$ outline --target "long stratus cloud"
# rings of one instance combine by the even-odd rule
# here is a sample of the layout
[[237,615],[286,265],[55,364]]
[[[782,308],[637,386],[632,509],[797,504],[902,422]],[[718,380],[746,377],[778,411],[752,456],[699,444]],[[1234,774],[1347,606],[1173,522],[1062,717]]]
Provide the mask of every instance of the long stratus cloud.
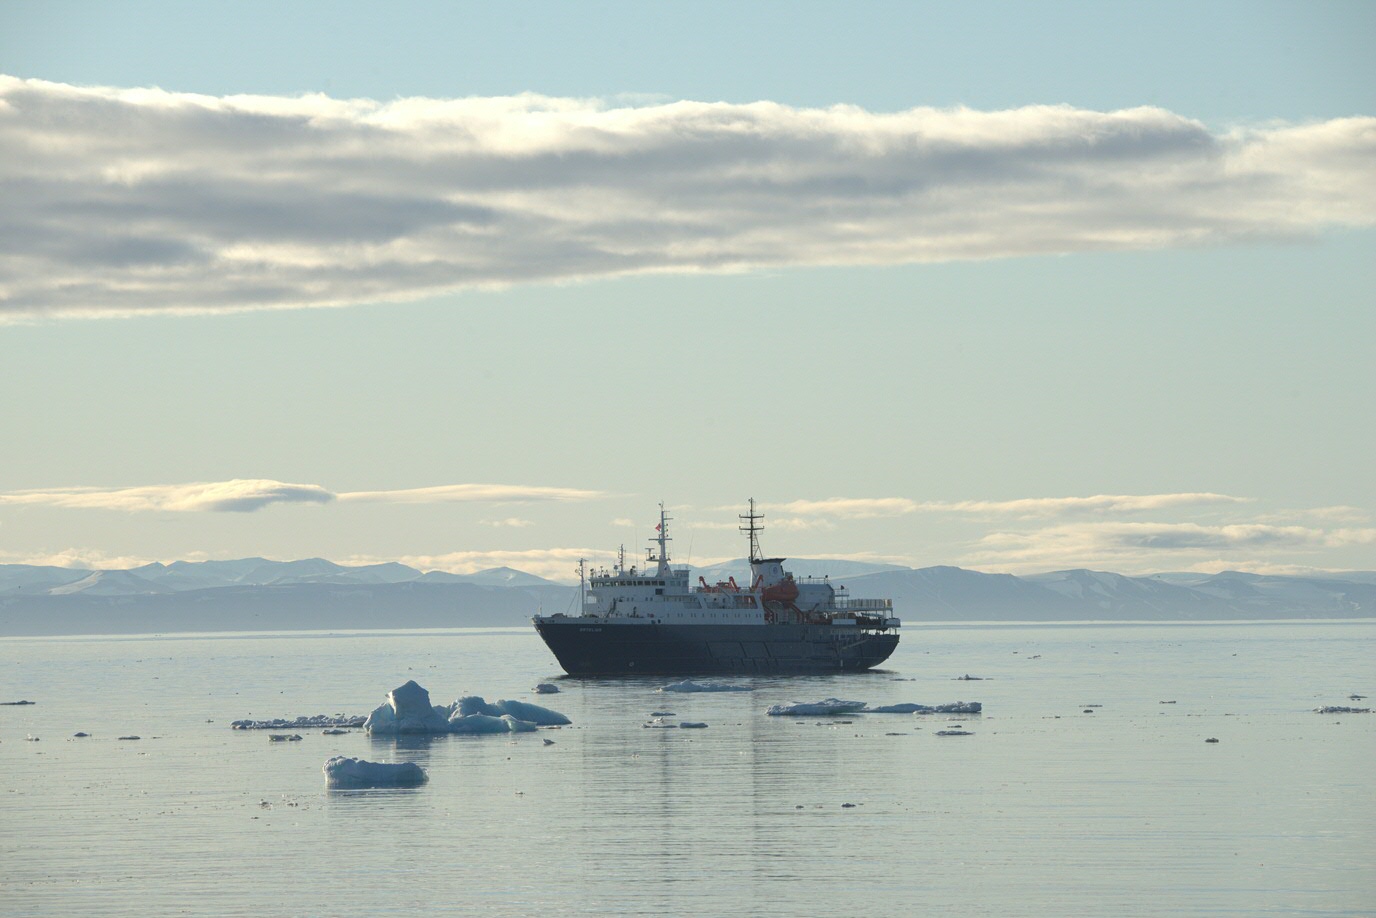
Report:
[[59,314],[112,315],[313,306],[412,298],[468,286],[598,277],[647,271],[714,271],[785,265],[882,264],[1204,244],[1376,223],[1376,117],[1218,131],[1170,111],[1146,107],[1106,113],[1053,105],[992,112],[922,108],[881,115],[850,106],[803,110],[769,102],[742,104],[683,102],[630,108],[532,95],[505,98],[340,100],[324,97],[204,96],[158,90],[84,87],[0,76],[0,320]]
[[70,508],[130,511],[217,512],[252,512],[273,504],[328,503],[335,500],[404,503],[483,502],[505,503],[550,500],[588,500],[601,496],[601,492],[558,487],[479,484],[462,484],[382,491],[334,492],[316,484],[294,484],[262,479],[235,479],[230,481],[140,486],[120,488],[74,487],[0,492],[0,505],[39,505]]
[[1243,557],[1264,557],[1272,553],[1303,553],[1329,548],[1376,545],[1376,528],[1345,528],[1327,529],[1304,526],[1253,523],[1218,525],[1204,525],[1193,523],[1142,523],[1114,521],[1060,525],[1027,532],[994,532],[983,537],[961,563],[1008,568],[1044,569],[1057,566],[1091,564],[1114,565],[1147,563],[1147,567],[1163,559],[1195,559],[1245,553]]
[[864,498],[830,498],[818,500],[796,500],[779,506],[779,510],[805,516],[829,516],[858,519],[897,516],[921,512],[943,512],[968,514],[978,516],[1010,516],[1020,518],[1109,514],[1248,502],[1246,498],[1208,492],[1188,492],[1144,495],[1104,495],[1014,499],[1008,500],[919,501],[902,497]]

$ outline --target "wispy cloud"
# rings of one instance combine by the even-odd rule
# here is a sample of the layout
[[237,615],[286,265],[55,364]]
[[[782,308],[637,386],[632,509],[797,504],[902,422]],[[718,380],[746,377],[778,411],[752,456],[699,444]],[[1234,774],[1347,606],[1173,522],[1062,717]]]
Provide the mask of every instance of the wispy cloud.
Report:
[[395,503],[492,502],[568,501],[590,500],[602,496],[602,492],[589,490],[540,486],[485,484],[455,484],[411,489],[341,492],[337,496],[340,501],[375,501]]
[[1127,513],[1191,506],[1243,503],[1250,499],[1206,492],[1140,495],[1106,495],[1035,498],[1024,498],[1004,501],[972,500],[950,502],[938,501],[922,502],[900,497],[878,498],[831,498],[820,500],[799,500],[780,505],[778,509],[800,515],[818,515],[851,518],[891,517],[921,512],[939,512],[1029,518]]
[[479,524],[496,528],[524,528],[536,525],[533,521],[516,517],[507,517],[507,518],[491,520],[482,520]]
[[230,481],[116,488],[78,487],[0,492],[0,505],[39,505],[68,508],[128,511],[217,512],[252,512],[273,504],[322,504],[337,500],[406,503],[476,502],[509,503],[551,500],[590,500],[602,495],[596,491],[538,486],[475,484],[459,484],[423,488],[336,493],[316,484],[293,484],[261,479],[235,479]]
[[1275,553],[1309,552],[1329,548],[1376,544],[1376,528],[1326,529],[1294,525],[1286,526],[1258,523],[1211,525],[1186,523],[1088,522],[1047,527],[1030,531],[1004,531],[985,535],[961,562],[974,566],[986,565],[1001,569],[1125,565],[1144,570],[1169,559],[1179,559],[1182,566],[1193,566],[1220,553],[1244,552],[1255,558]]
[[921,108],[883,115],[848,106],[800,110],[770,102],[745,104],[678,102],[618,108],[594,101],[524,95],[510,98],[339,100],[326,97],[205,96],[141,89],[83,87],[0,76],[0,180],[7,188],[0,226],[0,317],[218,311],[405,299],[466,286],[596,277],[647,271],[714,271],[785,265],[880,264],[1205,244],[1376,222],[1376,117],[1219,132],[1169,111],[1147,107],[1105,113],[1052,105],[991,112]]
[[1370,521],[1372,517],[1371,513],[1360,508],[1344,505],[1337,505],[1315,508],[1287,510],[1261,518],[1263,522],[1276,522],[1304,518],[1330,521],[1336,523],[1364,523]]
[[223,482],[144,486],[109,489],[90,487],[75,487],[0,493],[0,504],[41,505],[69,508],[114,510],[134,512],[151,511],[192,512],[196,511],[251,512],[276,503],[327,503],[335,499],[335,495],[318,485],[292,484],[269,480],[237,479]]
[[[0,563],[61,567],[88,570],[126,570],[145,565],[159,559],[135,555],[114,555],[99,549],[83,548],[70,548],[61,551],[24,553],[0,551]],[[203,552],[191,552],[185,560],[203,560]]]
[[818,500],[797,500],[769,508],[802,516],[819,515],[846,518],[871,518],[899,516],[916,512],[929,505],[906,498],[842,498],[838,497]]
[[[616,558],[613,552],[581,548],[549,548],[545,549],[517,550],[465,551],[431,555],[413,555],[384,559],[394,560],[423,571],[444,571],[457,574],[467,574],[496,567],[508,567],[559,582],[576,582],[579,558],[608,565]],[[377,559],[363,560],[355,559],[350,563],[375,563]]]

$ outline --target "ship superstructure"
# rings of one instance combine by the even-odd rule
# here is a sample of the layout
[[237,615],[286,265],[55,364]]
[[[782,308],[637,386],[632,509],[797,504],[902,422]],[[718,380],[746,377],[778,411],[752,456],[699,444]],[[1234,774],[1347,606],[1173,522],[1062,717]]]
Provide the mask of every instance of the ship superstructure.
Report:
[[659,522],[642,566],[626,565],[624,550],[611,568],[590,569],[580,561],[580,608],[577,615],[536,616],[534,626],[569,674],[811,673],[869,669],[887,659],[897,645],[899,622],[888,599],[854,599],[827,578],[796,578],[783,567],[784,558],[764,558],[758,546],[763,517],[752,500],[740,528],[750,539],[750,583],[738,584],[733,577],[710,584],[701,576],[692,584],[690,568],[671,565],[669,552],[671,518],[661,504]]

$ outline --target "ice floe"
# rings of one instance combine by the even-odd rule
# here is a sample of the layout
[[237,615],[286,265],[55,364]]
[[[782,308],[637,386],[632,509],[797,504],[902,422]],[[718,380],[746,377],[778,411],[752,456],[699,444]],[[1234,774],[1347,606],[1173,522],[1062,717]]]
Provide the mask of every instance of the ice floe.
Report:
[[447,706],[431,705],[429,692],[412,680],[389,693],[387,702],[375,709],[363,724],[365,731],[372,735],[428,734],[484,734],[528,732],[543,726],[561,726],[572,723],[566,716],[546,708],[520,701],[504,700],[489,703],[480,696],[467,696]]
[[642,727],[656,729],[704,729],[708,727],[707,723],[703,722],[681,721],[677,723],[670,722],[665,718],[673,716],[672,713],[664,716],[655,716],[650,720],[642,724]]
[[1360,708],[1344,706],[1326,706],[1314,709],[1316,713],[1325,714],[1347,714],[1370,713],[1371,708]]
[[978,702],[958,702],[935,705],[927,705],[907,703],[870,707],[866,706],[858,713],[938,714],[977,714],[982,712],[982,704]]
[[818,702],[783,704],[772,705],[766,710],[766,714],[772,716],[823,716],[861,712],[867,705],[862,701],[850,701],[833,698],[828,698]]
[[424,769],[414,763],[377,763],[353,757],[336,756],[327,760],[322,767],[327,786],[339,788],[398,787],[416,786],[425,783],[428,777]]
[[687,693],[718,692],[748,692],[752,690],[749,686],[742,686],[723,683],[709,682],[696,682],[689,679],[681,682],[668,684],[662,687],[657,691],[664,692]]
[[501,717],[508,716],[540,726],[561,726],[570,724],[571,720],[564,715],[541,706],[514,700],[500,700],[490,703],[486,702],[481,696],[467,696],[456,702],[458,715],[467,716],[478,714]]
[[268,729],[275,730],[298,729],[311,729],[329,727],[339,727],[358,728],[364,725],[366,717],[361,715],[355,716],[339,714],[333,715],[319,715],[300,716],[290,720],[285,719],[255,720],[248,719],[232,721],[230,728],[240,730],[251,730]]
[[496,716],[479,713],[455,717],[448,722],[447,732],[464,735],[481,735],[505,733],[532,732],[538,729],[538,724],[521,720],[509,715]]
[[772,705],[765,713],[772,716],[824,716],[855,713],[868,714],[977,714],[982,712],[982,704],[978,702],[957,702],[935,705],[926,705],[911,703],[894,704],[871,707],[864,701],[851,701],[830,698],[817,702]]

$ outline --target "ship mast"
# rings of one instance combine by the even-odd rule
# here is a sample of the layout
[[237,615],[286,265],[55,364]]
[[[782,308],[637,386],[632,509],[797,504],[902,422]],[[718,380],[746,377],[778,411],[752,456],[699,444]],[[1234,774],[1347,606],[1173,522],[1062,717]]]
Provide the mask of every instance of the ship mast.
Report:
[[762,556],[758,541],[758,533],[764,529],[763,524],[757,524],[764,519],[763,513],[757,513],[755,507],[755,500],[752,496],[749,500],[749,513],[744,515],[739,515],[739,519],[746,524],[738,527],[740,531],[748,534],[750,545],[749,560],[752,564],[760,560]]
[[668,534],[668,524],[671,519],[668,515],[663,503],[660,503],[660,523],[656,528],[658,533],[651,541],[658,543],[658,557],[651,549],[647,549],[647,562],[657,562],[657,576],[669,576],[669,558],[667,552],[667,542],[672,540]]

